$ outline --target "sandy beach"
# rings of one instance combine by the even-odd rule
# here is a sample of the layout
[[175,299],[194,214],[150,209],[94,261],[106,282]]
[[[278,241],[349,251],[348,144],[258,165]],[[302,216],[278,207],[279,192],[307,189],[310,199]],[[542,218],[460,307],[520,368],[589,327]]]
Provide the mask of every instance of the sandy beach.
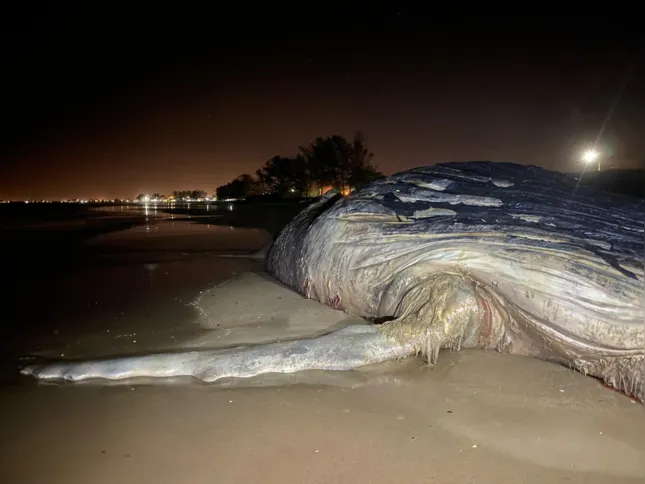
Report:
[[[189,380],[111,384],[40,384],[12,373],[3,380],[0,398],[0,483],[252,483],[636,483],[645,480],[645,407],[572,370],[541,361],[480,351],[443,352],[434,369],[413,358],[348,372],[309,372],[291,375],[272,375],[208,385]],[[314,336],[351,324],[365,323],[360,319],[303,298],[264,274],[262,263],[248,259],[217,257],[225,251],[252,252],[267,242],[267,234],[260,230],[163,221],[93,238],[91,245],[108,248],[102,265],[68,274],[39,308],[50,321],[23,341],[25,352],[46,357],[91,357],[180,348],[212,348]]]

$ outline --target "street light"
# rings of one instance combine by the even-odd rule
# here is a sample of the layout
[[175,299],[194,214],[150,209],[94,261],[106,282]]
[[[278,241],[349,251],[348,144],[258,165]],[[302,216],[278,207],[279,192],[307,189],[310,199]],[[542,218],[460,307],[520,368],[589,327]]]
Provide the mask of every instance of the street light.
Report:
[[599,154],[596,150],[590,149],[583,153],[582,160],[584,163],[589,164],[595,162],[597,163],[597,170],[600,171],[600,158]]

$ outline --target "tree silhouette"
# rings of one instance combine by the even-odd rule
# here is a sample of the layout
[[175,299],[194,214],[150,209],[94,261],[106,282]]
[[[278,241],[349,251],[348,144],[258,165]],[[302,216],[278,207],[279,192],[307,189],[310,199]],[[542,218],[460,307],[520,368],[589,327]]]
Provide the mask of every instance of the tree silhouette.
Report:
[[266,191],[284,196],[296,192],[300,194],[307,193],[310,185],[310,179],[306,159],[299,155],[294,157],[286,157],[276,156],[267,161],[262,169],[258,171],[258,182],[264,187]]
[[349,175],[346,181],[348,185],[355,189],[360,188],[379,178],[383,177],[383,174],[377,171],[377,167],[371,164],[374,154],[366,146],[365,138],[363,132],[357,131],[354,136],[350,151],[350,166]]
[[344,192],[350,189],[358,188],[383,175],[371,164],[373,153],[367,148],[364,135],[360,131],[355,133],[353,141],[349,142],[343,136],[336,135],[325,138],[318,138],[307,147],[300,147],[306,158],[311,176],[317,183],[320,194],[325,186],[330,186]]
[[315,188],[322,194],[323,187],[330,186],[340,188],[339,180],[343,165],[343,160],[347,160],[347,144],[345,139],[339,136],[331,136],[326,138],[318,138],[308,146],[300,148],[306,160],[306,164],[308,168],[311,178],[315,183]]
[[183,190],[181,191],[173,191],[172,194],[176,201],[183,201],[203,199],[207,196],[206,192],[202,190]]
[[190,197],[189,197],[191,200],[204,199],[207,195],[206,191],[200,190],[191,190],[190,193]]
[[246,174],[217,189],[218,199],[241,198],[253,195],[275,194],[282,197],[291,196],[308,196],[313,193],[320,196],[326,188],[333,187],[345,193],[353,189],[359,188],[379,177],[383,176],[372,163],[373,154],[367,147],[364,135],[359,130],[350,141],[339,135],[333,135],[325,138],[319,137],[307,146],[299,147],[300,154],[290,157],[276,156],[268,160],[261,169],[255,171],[256,178]]
[[231,182],[216,189],[216,195],[218,200],[234,199],[238,199],[253,195],[257,193],[257,187],[258,185],[251,175],[245,174],[240,176]]

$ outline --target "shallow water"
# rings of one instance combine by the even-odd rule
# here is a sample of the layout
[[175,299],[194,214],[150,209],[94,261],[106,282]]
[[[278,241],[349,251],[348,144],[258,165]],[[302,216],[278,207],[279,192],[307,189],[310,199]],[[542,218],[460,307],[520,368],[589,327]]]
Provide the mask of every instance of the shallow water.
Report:
[[[10,283],[2,294],[2,309],[0,347],[4,369],[17,356],[28,354],[74,357],[99,353],[144,351],[167,344],[194,334],[198,326],[185,325],[198,314],[190,304],[202,291],[243,271],[261,269],[261,264],[253,260],[219,258],[214,256],[223,252],[253,252],[271,240],[264,230],[165,220],[165,216],[144,218],[114,215],[107,217],[52,222],[46,229],[35,230],[31,224],[5,231],[1,234],[5,249],[3,253],[3,277]],[[30,239],[29,244],[21,244],[20,239]]]

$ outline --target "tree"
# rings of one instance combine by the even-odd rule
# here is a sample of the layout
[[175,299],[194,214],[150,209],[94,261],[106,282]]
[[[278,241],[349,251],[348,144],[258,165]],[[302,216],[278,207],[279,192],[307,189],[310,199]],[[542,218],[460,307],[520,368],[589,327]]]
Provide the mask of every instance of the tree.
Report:
[[191,190],[190,193],[189,198],[192,200],[196,200],[205,198],[207,195],[206,191],[200,190]]
[[307,194],[314,188],[321,196],[325,187],[333,187],[345,193],[353,189],[359,188],[382,176],[371,162],[374,155],[367,147],[363,132],[357,131],[351,142],[339,135],[334,135],[324,138],[318,137],[306,147],[300,147],[300,153],[292,157],[275,156],[267,161],[262,168],[255,171],[255,177],[245,173],[229,183],[218,188],[217,193],[218,199],[242,198],[254,195],[275,194],[283,197]]
[[258,169],[255,173],[256,174],[255,181],[257,185],[259,194],[263,195],[270,191],[269,182],[262,169]]
[[330,186],[337,187],[339,184],[339,174],[343,156],[343,150],[345,143],[344,139],[338,135],[325,138],[318,138],[307,147],[301,147],[300,149],[306,161],[309,173],[316,186],[321,193],[324,186]]
[[293,157],[286,157],[276,156],[267,161],[262,169],[257,172],[259,181],[265,188],[265,190],[283,196],[295,193],[303,193],[307,192],[310,184],[310,179],[306,159],[301,155]]
[[205,198],[207,196],[207,192],[203,190],[183,190],[179,191],[172,191],[172,195],[177,201],[192,200],[196,200]]
[[216,190],[216,195],[218,200],[235,199],[239,199],[251,196],[262,195],[264,192],[261,182],[249,174],[242,174],[234,180],[227,184],[219,187]]
[[365,138],[363,132],[356,131],[350,150],[350,157],[349,162],[350,166],[349,175],[347,179],[348,185],[354,189],[359,189],[375,180],[383,177],[384,175],[377,171],[377,167],[372,165],[371,161],[375,155],[366,146]]
[[243,197],[262,195],[264,193],[263,188],[258,180],[254,179],[250,174],[242,174],[237,179],[242,183],[242,187]]
[[216,189],[216,193],[218,200],[235,199],[240,199],[245,197],[244,188],[244,182],[238,178],[227,184],[219,187]]
[[378,177],[382,176],[371,163],[374,154],[367,148],[364,135],[360,132],[356,132],[352,143],[340,135],[335,135],[325,138],[318,138],[307,147],[300,147],[305,157],[311,178],[315,181],[321,193],[324,186],[331,186],[343,192],[363,186]]

